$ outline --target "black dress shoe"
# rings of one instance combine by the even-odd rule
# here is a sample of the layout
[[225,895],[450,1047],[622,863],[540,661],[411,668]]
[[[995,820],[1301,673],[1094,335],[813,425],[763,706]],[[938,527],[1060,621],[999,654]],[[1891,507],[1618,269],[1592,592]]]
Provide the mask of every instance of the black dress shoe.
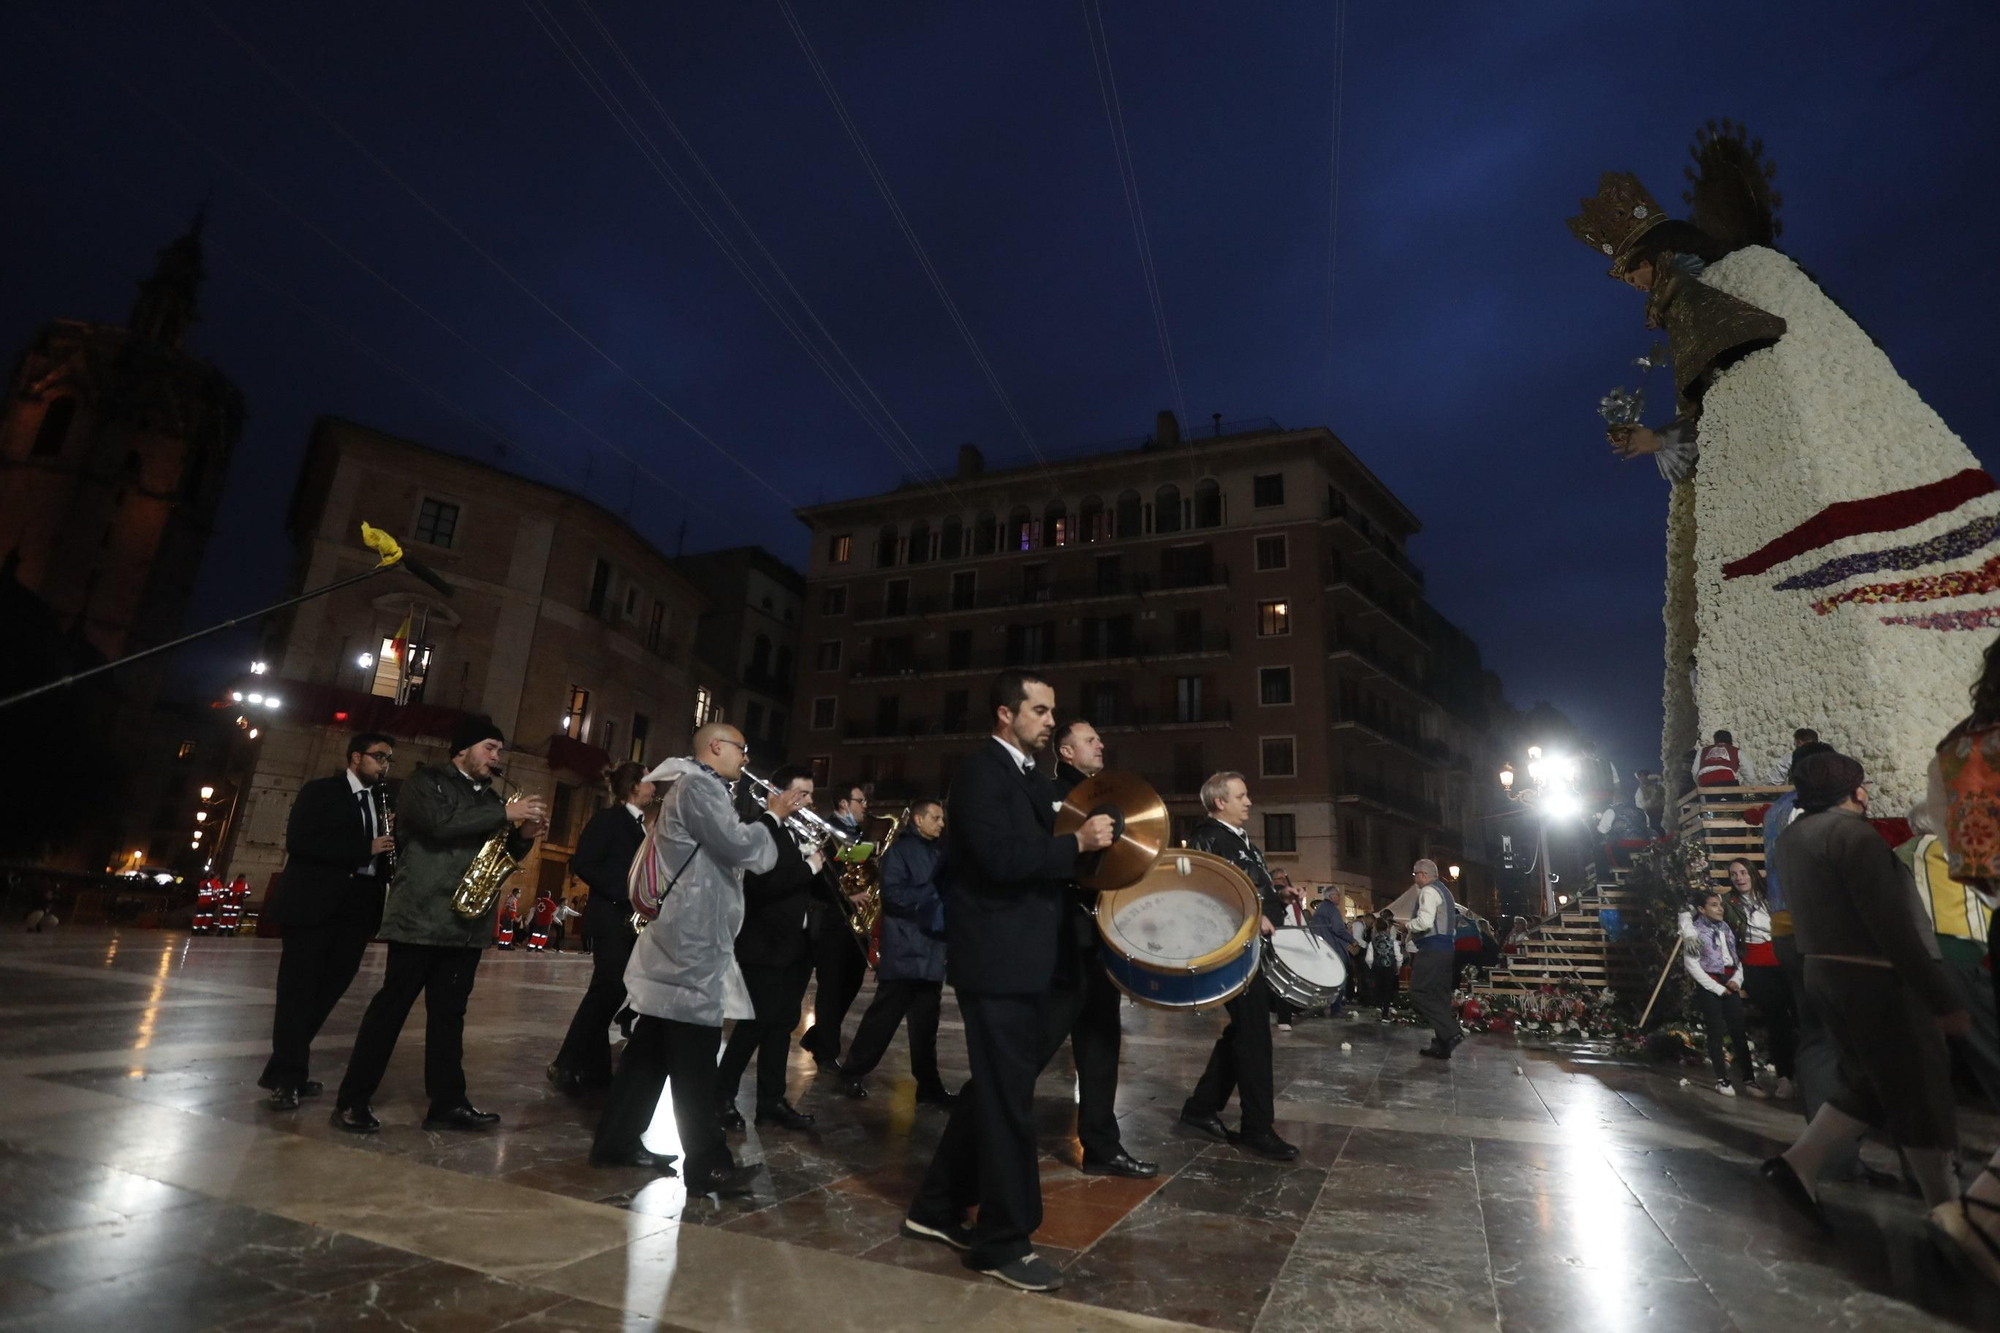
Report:
[[758,1108],[755,1115],[755,1123],[760,1126],[770,1123],[792,1130],[801,1131],[808,1129],[815,1123],[816,1117],[811,1114],[799,1112],[787,1101],[782,1100],[770,1106]]
[[849,1078],[842,1084],[841,1089],[842,1094],[851,1100],[866,1100],[869,1095],[868,1089],[860,1079]]
[[548,1081],[557,1091],[569,1096],[577,1096],[583,1089],[584,1084],[581,1076],[553,1063],[546,1067],[545,1074]]
[[1780,1156],[1766,1160],[1760,1165],[1760,1174],[1774,1186],[1786,1203],[1823,1233],[1831,1234],[1834,1230],[1824,1211],[1787,1160]]
[[334,1127],[346,1132],[360,1134],[378,1132],[380,1124],[366,1104],[359,1104],[351,1107],[334,1109],[330,1118]]
[[1179,1118],[1180,1124],[1218,1142],[1227,1143],[1231,1141],[1231,1133],[1223,1123],[1218,1115],[1197,1116],[1184,1111]]
[[1232,1142],[1239,1147],[1272,1160],[1289,1161],[1298,1157],[1299,1149],[1277,1135],[1274,1130],[1265,1130],[1241,1133],[1232,1136]]
[[427,1131],[484,1131],[498,1124],[501,1117],[496,1113],[479,1111],[468,1103],[452,1108],[441,1114],[434,1112],[426,1116],[421,1127]]
[[589,1164],[594,1167],[608,1167],[650,1169],[669,1176],[678,1175],[672,1164],[678,1159],[676,1154],[655,1154],[642,1147],[621,1153],[614,1152],[601,1154],[594,1152],[589,1156]]
[[724,1197],[739,1197],[749,1194],[756,1175],[756,1166],[727,1164],[688,1176],[686,1184],[688,1196],[713,1195]]
[[726,1131],[740,1131],[746,1128],[746,1121],[733,1102],[723,1102],[718,1110],[718,1120]]
[[316,1097],[322,1094],[324,1090],[324,1085],[321,1081],[307,1079],[300,1083],[297,1089],[298,1096],[302,1098]]
[[297,1111],[301,1105],[298,1090],[290,1087],[279,1087],[273,1091],[266,1103],[267,1108],[274,1111]]
[[1419,1049],[1418,1054],[1423,1057],[1448,1061],[1451,1057],[1451,1047],[1441,1045],[1435,1041]]
[[946,1109],[952,1108],[957,1103],[957,1095],[941,1086],[934,1088],[919,1088],[915,1095],[916,1104],[934,1106]]
[[807,1030],[800,1038],[800,1046],[810,1054],[820,1070],[840,1072],[840,1067],[837,1049],[830,1053],[824,1051],[820,1030],[816,1026]]
[[1157,1175],[1159,1169],[1156,1163],[1133,1158],[1121,1148],[1115,1155],[1107,1158],[1093,1158],[1087,1155],[1082,1160],[1080,1169],[1085,1175],[1110,1176],[1133,1178],[1151,1178]]

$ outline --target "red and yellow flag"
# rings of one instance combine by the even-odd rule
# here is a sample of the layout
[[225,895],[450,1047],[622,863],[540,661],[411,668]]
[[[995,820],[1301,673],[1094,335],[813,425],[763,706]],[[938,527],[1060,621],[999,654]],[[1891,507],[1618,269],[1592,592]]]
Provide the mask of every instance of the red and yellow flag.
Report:
[[399,664],[406,667],[411,627],[411,617],[407,612],[405,618],[397,630],[391,642],[391,652]]

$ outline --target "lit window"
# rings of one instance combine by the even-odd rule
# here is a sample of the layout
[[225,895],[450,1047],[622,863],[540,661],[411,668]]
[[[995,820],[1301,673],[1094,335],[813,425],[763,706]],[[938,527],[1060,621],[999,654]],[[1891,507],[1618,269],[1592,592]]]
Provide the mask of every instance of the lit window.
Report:
[[829,542],[828,557],[829,563],[840,564],[849,562],[851,555],[851,535],[843,534],[831,537]]
[[580,740],[585,739],[584,731],[586,726],[590,700],[590,690],[572,684],[569,691],[567,706],[561,724],[563,733],[573,739]]
[[723,712],[711,691],[704,687],[697,687],[695,693],[694,716],[693,726],[697,729],[713,721],[721,721]]
[[650,717],[641,713],[634,713],[628,758],[634,762],[645,762],[650,725]]
[[1262,600],[1258,606],[1258,633],[1260,637],[1282,636],[1290,633],[1290,608],[1287,600]]
[[176,759],[186,760],[192,758],[195,752],[196,746],[194,740],[184,740],[178,745]]
[[402,662],[398,659],[394,638],[384,638],[372,661],[374,672],[368,692],[375,697],[398,699],[400,689],[403,703],[421,702],[423,682],[431,659],[431,646],[414,644],[409,650],[410,662],[406,686]]
[[460,509],[458,505],[427,497],[422,503],[417,522],[415,535],[418,540],[440,547],[449,548],[453,545]]

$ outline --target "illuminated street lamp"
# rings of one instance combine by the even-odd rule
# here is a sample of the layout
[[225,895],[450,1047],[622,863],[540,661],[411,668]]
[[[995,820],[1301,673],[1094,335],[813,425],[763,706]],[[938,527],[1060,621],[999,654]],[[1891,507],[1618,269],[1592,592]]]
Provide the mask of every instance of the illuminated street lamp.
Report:
[[1572,819],[1583,813],[1583,801],[1575,788],[1578,766],[1572,757],[1545,753],[1541,746],[1531,746],[1526,750],[1528,782],[1522,783],[1511,764],[1504,764],[1497,777],[1509,800],[1518,802],[1540,817],[1537,821],[1537,861],[1542,883],[1543,911],[1568,905],[1568,896],[1555,893],[1556,878],[1550,873],[1548,858],[1548,825],[1550,821]]
[[200,790],[200,796],[203,801],[213,800],[215,789],[213,786],[203,786]]
[[365,669],[372,667],[375,660],[373,654],[364,652],[357,657],[357,664],[360,668]]

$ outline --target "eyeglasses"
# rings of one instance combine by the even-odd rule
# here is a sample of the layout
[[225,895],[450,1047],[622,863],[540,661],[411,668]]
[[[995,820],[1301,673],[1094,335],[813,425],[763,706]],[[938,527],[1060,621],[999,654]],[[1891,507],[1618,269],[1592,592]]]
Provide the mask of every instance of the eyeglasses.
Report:
[[393,753],[387,753],[371,751],[363,751],[364,757],[375,760],[385,766],[390,766],[394,763]]
[[717,738],[723,743],[737,746],[747,762],[750,753],[747,746],[744,742],[725,737]]

